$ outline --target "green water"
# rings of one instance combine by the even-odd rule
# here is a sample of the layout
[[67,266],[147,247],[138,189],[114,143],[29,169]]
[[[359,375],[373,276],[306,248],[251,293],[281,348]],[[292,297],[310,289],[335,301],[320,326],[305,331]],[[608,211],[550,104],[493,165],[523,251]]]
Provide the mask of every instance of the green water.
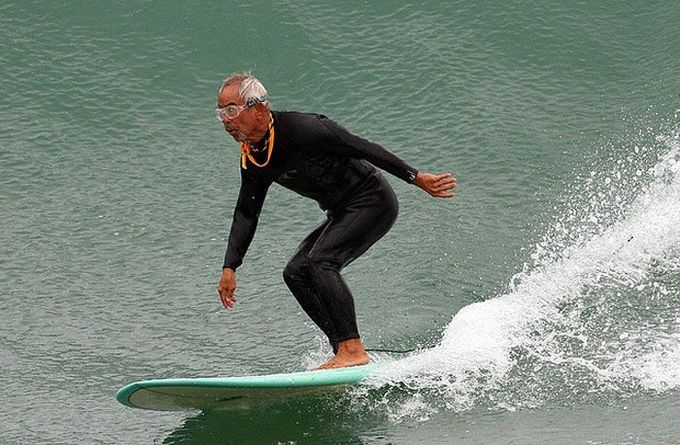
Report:
[[[0,381],[2,385],[0,443],[334,444],[491,443],[677,443],[680,432],[680,228],[680,4],[676,2],[304,2],[9,2],[0,3]],[[298,308],[282,281],[281,270],[299,242],[323,217],[315,204],[277,186],[270,190],[255,240],[239,273],[239,306],[231,311],[222,310],[215,289],[238,186],[238,149],[213,116],[217,90],[226,74],[250,69],[268,88],[275,109],[324,113],[359,134],[384,145],[421,170],[454,172],[460,184],[454,201],[433,200],[414,187],[389,177],[400,199],[400,217],[389,235],[345,271],[355,295],[361,332],[368,347],[435,348],[402,358],[381,354],[375,359],[394,362],[382,380],[329,398],[313,397],[257,411],[163,414],[129,409],[114,401],[115,390],[134,380],[156,377],[238,375],[299,370],[323,360],[328,352],[321,335]]]

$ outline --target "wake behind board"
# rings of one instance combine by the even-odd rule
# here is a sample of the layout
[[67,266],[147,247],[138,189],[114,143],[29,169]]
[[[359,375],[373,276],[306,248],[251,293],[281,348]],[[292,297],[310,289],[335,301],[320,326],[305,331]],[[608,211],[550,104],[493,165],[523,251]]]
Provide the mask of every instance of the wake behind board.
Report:
[[223,408],[245,408],[260,406],[317,392],[340,389],[347,385],[355,384],[367,379],[376,373],[385,364],[369,364],[367,365],[324,370],[253,376],[161,379],[140,381],[126,385],[116,393],[116,399],[126,406],[151,410],[172,411]]

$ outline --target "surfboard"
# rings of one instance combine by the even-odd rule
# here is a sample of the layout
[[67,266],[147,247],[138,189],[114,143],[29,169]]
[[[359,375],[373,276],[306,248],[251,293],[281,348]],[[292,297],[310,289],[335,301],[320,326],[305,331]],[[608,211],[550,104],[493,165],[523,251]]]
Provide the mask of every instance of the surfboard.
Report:
[[380,368],[384,367],[385,363],[374,363],[366,365],[324,370],[249,376],[227,377],[185,378],[142,380],[126,385],[116,392],[116,399],[124,405],[135,408],[166,411],[201,410],[220,408],[246,408],[265,405],[306,395],[344,389],[349,385],[357,384],[374,376]]

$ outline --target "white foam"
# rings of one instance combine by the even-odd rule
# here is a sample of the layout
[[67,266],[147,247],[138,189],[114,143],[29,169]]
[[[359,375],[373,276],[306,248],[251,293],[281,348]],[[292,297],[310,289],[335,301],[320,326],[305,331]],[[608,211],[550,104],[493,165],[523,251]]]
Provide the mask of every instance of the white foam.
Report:
[[641,385],[649,389],[661,392],[680,387],[680,332],[675,334],[657,339],[655,346],[653,351],[640,357],[630,369],[630,374],[638,377]]
[[[547,363],[567,363],[590,375],[595,382],[607,383],[606,388],[617,387],[615,381],[635,379],[635,385],[656,390],[680,387],[680,336],[640,330],[633,326],[630,330],[593,338],[593,333],[581,333],[588,330],[573,312],[560,310],[564,304],[583,305],[588,294],[592,305],[625,304],[604,299],[618,289],[632,289],[635,298],[636,286],[652,286],[645,281],[656,262],[665,261],[676,264],[680,237],[680,138],[677,133],[658,140],[665,145],[665,153],[648,173],[649,181],[630,203],[617,221],[607,226],[596,226],[596,230],[584,230],[584,235],[559,239],[555,242],[561,249],[558,255],[544,255],[553,248],[548,238],[536,246],[535,265],[513,278],[510,293],[462,308],[448,325],[438,346],[403,359],[382,374],[382,384],[397,385],[418,392],[435,391],[448,407],[457,410],[470,408],[485,393],[502,387],[507,377],[517,366],[513,353],[517,347],[532,351]],[[585,346],[586,350],[582,355],[573,355],[573,351],[560,350],[560,342],[549,341],[561,336]],[[582,228],[581,223],[568,216],[554,225],[554,233],[564,233]],[[595,207],[599,213],[589,215],[588,224],[607,219],[599,217],[625,199],[611,199],[609,209],[601,202]],[[614,187],[623,175],[620,170],[608,172],[606,185]],[[413,407],[414,415],[424,410],[419,398],[418,403],[402,404],[399,416]],[[615,320],[606,321],[606,314],[602,326],[595,327],[603,332],[615,329]],[[588,387],[577,389],[586,393],[602,389]],[[666,321],[676,327],[680,324],[679,318]],[[565,239],[571,239],[571,244],[559,245]],[[551,331],[557,325],[561,331]]]

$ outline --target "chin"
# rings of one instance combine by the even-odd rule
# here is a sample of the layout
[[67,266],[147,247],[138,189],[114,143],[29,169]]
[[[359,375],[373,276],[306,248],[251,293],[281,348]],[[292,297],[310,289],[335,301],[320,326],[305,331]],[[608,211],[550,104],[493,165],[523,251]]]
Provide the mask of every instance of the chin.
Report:
[[237,142],[242,143],[245,139],[244,135],[242,133],[238,132],[232,134],[231,132],[227,131],[228,134]]

